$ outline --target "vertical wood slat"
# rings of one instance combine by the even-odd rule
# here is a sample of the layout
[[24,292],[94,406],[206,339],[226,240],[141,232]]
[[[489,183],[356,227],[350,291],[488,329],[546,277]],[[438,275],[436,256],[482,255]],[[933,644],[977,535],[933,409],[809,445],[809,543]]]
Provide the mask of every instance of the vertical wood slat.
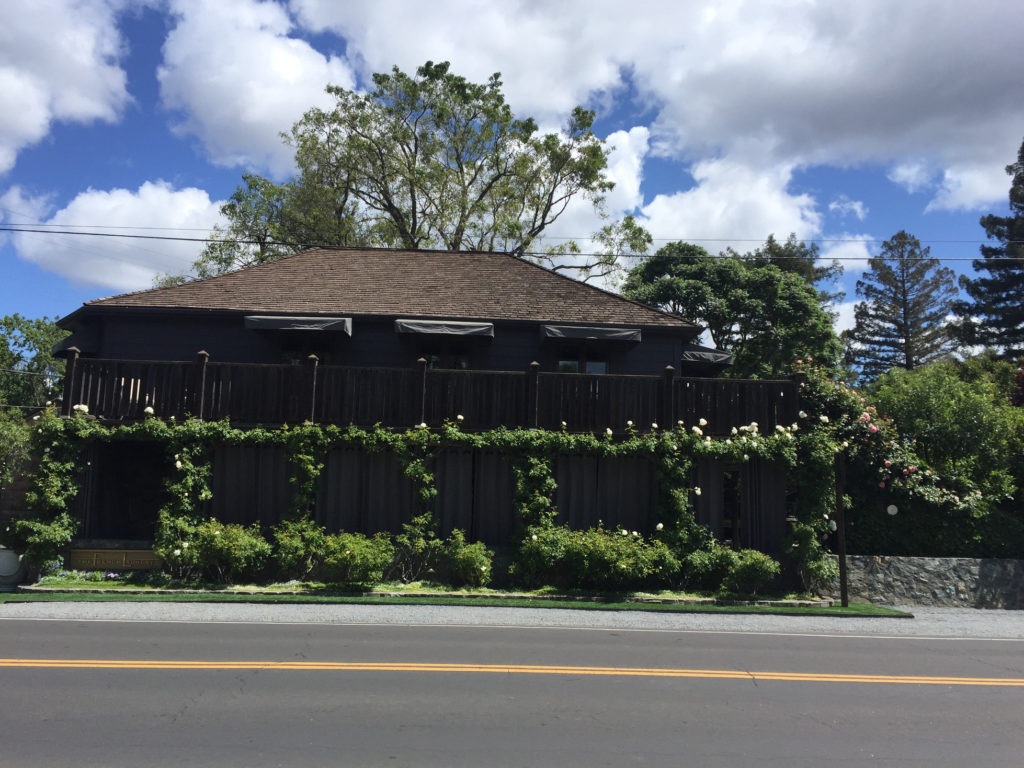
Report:
[[308,419],[327,424],[383,425],[402,429],[424,421],[434,426],[462,414],[466,429],[489,429],[500,425],[559,429],[563,420],[570,431],[624,431],[627,420],[643,431],[654,421],[667,428],[678,418],[690,426],[705,417],[713,434],[757,420],[764,430],[795,421],[799,405],[799,380],[678,379],[668,368],[661,376],[630,376],[542,373],[533,365],[528,372],[429,370],[424,363],[415,368],[385,368],[214,363],[198,356],[195,362],[123,361],[80,358],[69,360],[62,411],[67,416],[76,404],[88,405],[90,413],[112,420],[143,419],[145,407],[152,407],[158,416],[194,417],[215,420],[228,417],[240,424],[300,423]]

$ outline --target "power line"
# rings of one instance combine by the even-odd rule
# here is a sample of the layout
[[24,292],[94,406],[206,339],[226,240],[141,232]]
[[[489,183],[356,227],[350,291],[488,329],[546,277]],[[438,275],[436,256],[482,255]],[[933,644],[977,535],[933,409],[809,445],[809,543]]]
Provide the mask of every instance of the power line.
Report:
[[[106,232],[89,232],[73,230],[55,230],[20,227],[0,226],[0,231],[37,234],[100,237],[181,242],[210,243],[226,242],[222,239],[158,235],[148,235]],[[526,255],[550,257],[590,256],[595,257],[607,255],[593,252],[562,252],[526,251]],[[764,242],[764,240],[721,238],[679,238],[680,242]],[[975,256],[966,257],[931,256],[903,260],[908,261],[934,260],[944,262],[982,260]],[[899,257],[827,256],[819,258],[838,261],[862,261],[866,258],[881,258],[885,260],[899,260]],[[871,243],[885,242],[880,240],[867,240],[859,239],[809,240],[800,242]],[[290,247],[315,247],[338,248],[334,245],[298,244],[283,242],[274,242],[268,244]],[[974,240],[951,240],[947,241],[919,241],[921,242],[982,245],[986,241]],[[245,245],[268,245],[266,242],[250,240],[233,240],[229,242]],[[619,254],[617,258],[649,258],[650,254]],[[781,255],[770,257],[774,259],[802,259],[806,257]],[[1024,257],[1000,257],[1000,261],[1024,261]],[[711,258],[734,258],[729,254],[706,254]],[[1006,244],[1022,244],[1024,241],[1012,240]]]
[[37,376],[42,377],[53,377],[53,374],[40,373],[36,372],[13,369],[0,369],[0,373],[9,373],[27,375]]

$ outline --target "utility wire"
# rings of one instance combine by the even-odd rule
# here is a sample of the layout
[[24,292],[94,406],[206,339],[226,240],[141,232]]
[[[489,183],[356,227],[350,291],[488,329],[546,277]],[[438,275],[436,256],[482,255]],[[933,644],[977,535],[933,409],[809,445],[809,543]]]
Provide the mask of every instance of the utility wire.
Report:
[[[91,232],[67,230],[55,230],[20,227],[0,226],[0,231],[37,234],[102,237],[182,242],[211,243],[226,242],[221,239],[162,235],[149,235],[103,232]],[[534,256],[555,257],[589,256],[593,257],[604,256],[608,254],[589,252],[562,252],[526,251],[526,255]],[[942,262],[953,261],[970,261],[983,260],[976,256],[967,257],[929,256],[915,259],[902,259],[907,262],[933,260]],[[721,238],[712,239],[690,238],[682,241],[687,242],[765,242],[762,240],[752,240]],[[883,242],[876,240],[846,239],[835,240],[811,240],[802,242],[869,243]],[[866,257],[856,256],[826,256],[819,259],[840,261],[863,261]],[[290,247],[312,247],[339,248],[332,245],[327,246],[281,242],[273,242],[268,244]],[[984,241],[963,240],[959,241],[920,241],[922,242],[982,245]],[[246,245],[269,245],[265,242],[248,240],[231,240],[235,243]],[[651,254],[618,254],[616,258],[649,258]],[[1024,261],[1024,257],[999,257],[999,261]],[[734,256],[721,254],[707,254],[708,257],[727,259]],[[801,256],[776,256],[772,259],[805,259]],[[899,257],[880,257],[867,257],[898,261]],[[1010,240],[1006,244],[1020,244],[1024,241]]]
[[0,373],[12,373],[17,374],[37,376],[44,377],[52,377],[52,374],[41,373],[29,371],[13,369],[0,369]]

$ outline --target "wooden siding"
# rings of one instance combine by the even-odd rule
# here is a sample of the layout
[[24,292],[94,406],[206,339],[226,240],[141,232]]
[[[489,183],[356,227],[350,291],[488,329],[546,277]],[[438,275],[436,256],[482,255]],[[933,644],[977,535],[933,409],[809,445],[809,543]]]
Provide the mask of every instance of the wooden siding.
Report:
[[[162,481],[171,467],[161,445],[133,442],[93,445],[81,475],[73,512],[83,525],[77,540],[95,545],[151,540],[159,506],[163,503]],[[658,489],[653,465],[643,457],[604,457],[565,454],[555,459],[557,523],[584,530],[601,524],[608,530],[629,530],[650,536],[659,521],[656,517]],[[414,489],[395,454],[345,448],[328,452],[312,517],[331,532],[398,533],[417,511]],[[440,452],[431,463],[438,490],[434,510],[441,537],[461,528],[469,540],[499,547],[514,545],[523,530],[514,505],[515,485],[508,457],[489,451],[450,450]],[[769,463],[754,460],[733,468],[711,460],[696,465],[694,482],[703,488],[701,496],[693,498],[696,518],[717,536],[736,545],[778,554],[785,530],[785,491],[783,470]],[[292,497],[286,451],[280,446],[219,445],[214,449],[210,499],[200,511],[225,523],[257,524],[266,532],[288,513]],[[730,472],[738,482],[725,481]]]

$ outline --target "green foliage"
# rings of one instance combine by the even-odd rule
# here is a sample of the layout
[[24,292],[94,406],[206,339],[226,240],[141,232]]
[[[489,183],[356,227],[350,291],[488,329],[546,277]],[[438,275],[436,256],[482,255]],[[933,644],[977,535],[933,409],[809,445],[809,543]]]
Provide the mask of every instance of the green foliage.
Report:
[[212,518],[201,521],[174,518],[162,513],[154,550],[164,561],[166,569],[176,577],[186,581],[204,581],[225,584],[244,582],[258,578],[271,553],[271,548],[256,526],[247,527],[236,524],[225,524]]
[[61,380],[64,370],[64,362],[52,356],[51,349],[69,334],[48,318],[29,319],[17,314],[0,317],[0,405],[41,407],[49,400],[53,400],[61,390]]
[[405,583],[421,580],[438,572],[444,551],[444,541],[437,537],[433,517],[429,512],[417,516],[402,526],[402,533],[394,537],[394,556],[389,569],[389,576]]
[[308,518],[294,520],[283,520],[271,530],[274,542],[273,557],[279,573],[285,579],[304,580],[311,577],[323,562],[327,544],[327,534],[324,528]]
[[922,248],[917,238],[901,231],[883,243],[879,256],[869,259],[869,269],[857,283],[857,294],[865,300],[855,306],[855,326],[843,335],[849,346],[846,362],[857,367],[865,379],[871,380],[891,369],[900,368],[911,370],[950,354],[957,346],[947,319],[957,294],[952,269],[942,267],[937,259],[928,258],[929,247]]
[[35,518],[24,518],[12,520],[0,537],[0,543],[22,555],[25,562],[32,568],[40,568],[47,563],[63,563],[66,550],[78,528],[78,523],[68,512],[61,512],[47,519]]
[[737,560],[737,555],[735,550],[715,542],[709,542],[706,548],[690,551],[680,561],[680,573],[684,584],[692,588],[704,590],[717,590],[722,586],[723,582],[736,566]]
[[[205,276],[277,258],[308,246],[370,246],[411,249],[506,251],[523,257],[546,228],[559,218],[574,198],[585,197],[600,209],[605,192],[612,187],[605,174],[608,150],[591,130],[595,113],[576,107],[562,132],[540,135],[533,119],[516,119],[505,102],[498,73],[479,85],[450,72],[448,62],[426,62],[412,77],[398,69],[373,75],[374,88],[366,94],[329,84],[326,91],[336,100],[330,109],[311,108],[284,137],[295,153],[298,176],[280,185],[251,173],[221,209],[228,226],[214,231],[215,240],[194,265],[197,275]],[[605,232],[608,250],[637,247],[636,223]]]
[[972,261],[973,267],[979,276],[975,278],[961,277],[961,282],[972,301],[958,302],[955,309],[962,319],[962,336],[967,344],[997,348],[1004,357],[1012,360],[1024,356],[1024,142],[1021,143],[1016,162],[1006,167],[1006,171],[1012,178],[1009,194],[1010,216],[985,215],[979,220],[988,238],[998,244],[980,246],[983,259]]
[[734,361],[727,375],[743,378],[770,378],[786,375],[793,359],[812,356],[821,363],[832,365],[838,361],[841,346],[832,328],[832,317],[824,308],[822,296],[800,274],[732,254],[713,257],[700,247],[683,243],[670,243],[630,271],[622,291],[627,297],[660,307],[706,327],[715,347],[733,354]]
[[755,550],[744,549],[737,552],[735,560],[723,582],[723,587],[734,593],[755,595],[780,574],[781,570],[779,564],[768,555]]
[[[323,577],[331,545],[337,570],[350,569],[333,578],[368,579],[385,557],[379,553],[389,547],[382,538],[360,546],[331,544],[331,538],[305,514],[315,500],[317,483],[328,451],[346,447],[395,454],[417,492],[421,510],[395,538],[386,576],[407,581],[426,580],[482,587],[491,577],[491,555],[481,543],[469,543],[461,530],[439,539],[433,512],[437,489],[432,470],[433,457],[441,450],[489,450],[508,456],[516,481],[516,505],[525,529],[554,529],[556,484],[551,470],[557,455],[642,456],[653,463],[659,489],[657,538],[628,557],[614,549],[640,546],[632,542],[588,542],[595,553],[590,561],[627,562],[625,576],[640,581],[652,558],[659,563],[658,584],[674,580],[677,555],[709,546],[711,533],[695,522],[689,506],[690,474],[694,460],[711,459],[740,463],[756,457],[789,466],[795,461],[794,434],[788,429],[761,436],[754,425],[726,440],[704,436],[700,427],[656,429],[641,434],[631,427],[624,438],[522,429],[501,429],[480,433],[464,433],[455,421],[436,430],[418,427],[403,432],[377,427],[369,429],[306,425],[296,428],[239,430],[224,422],[176,422],[152,418],[135,424],[107,426],[79,412],[71,419],[58,419],[50,412],[35,423],[31,441],[40,465],[33,479],[34,524],[53,525],[56,540],[67,541],[63,517],[78,490],[78,476],[83,467],[83,448],[90,443],[124,440],[154,442],[166,446],[166,503],[161,511],[156,532],[156,550],[165,556],[173,576],[188,580],[217,578],[217,573],[245,571],[234,556],[218,559],[198,546],[209,537],[202,509],[211,496],[212,456],[217,445],[282,446],[287,453],[297,500],[287,518],[272,530],[274,565],[281,576],[297,579]],[[373,546],[358,562],[347,562],[337,554]],[[255,542],[244,541],[234,548],[260,549]],[[584,583],[597,583],[599,579],[584,569]]]
[[323,563],[317,571],[318,578],[328,582],[355,585],[371,585],[379,583],[383,579],[385,572],[394,559],[396,550],[387,534],[377,534],[369,537],[358,533],[342,532],[325,536]]
[[455,529],[445,541],[442,562],[442,579],[445,583],[455,586],[483,587],[491,581],[493,553],[481,542],[467,543],[463,530]]
[[784,271],[799,275],[809,284],[818,288],[822,299],[830,302],[840,299],[843,294],[829,291],[843,272],[842,266],[835,259],[829,264],[822,263],[817,243],[805,243],[797,239],[795,233],[791,233],[784,242],[780,242],[771,233],[762,246],[751,252],[743,254],[743,258],[757,266],[773,265]]
[[916,442],[916,452],[924,458],[933,470],[968,493],[981,492],[983,506],[1010,498],[1016,489],[1012,463],[1024,450],[1024,423],[1020,409],[996,403],[996,387],[986,379],[961,380],[956,363],[937,363],[915,371],[894,371],[880,378],[874,396],[880,411],[890,416],[901,435]]
[[29,449],[31,430],[30,423],[19,409],[6,409],[0,400],[0,493],[8,488],[16,477],[24,470],[29,454]]
[[551,586],[559,588],[608,590],[631,590],[668,585],[678,567],[678,562],[662,541],[645,539],[637,533],[623,530],[609,531],[601,527],[585,530],[572,530],[564,526],[533,529],[521,543],[515,564],[515,577],[530,587]]

